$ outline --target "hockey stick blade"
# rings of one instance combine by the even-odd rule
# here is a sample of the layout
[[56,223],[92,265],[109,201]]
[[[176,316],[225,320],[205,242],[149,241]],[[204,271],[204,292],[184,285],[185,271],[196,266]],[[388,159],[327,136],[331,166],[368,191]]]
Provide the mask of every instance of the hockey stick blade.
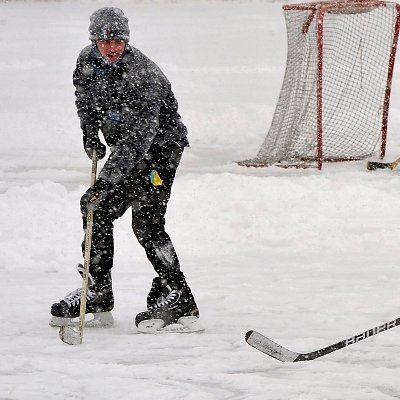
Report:
[[368,170],[385,169],[389,169],[393,170],[397,168],[399,166],[400,162],[400,157],[392,162],[388,163],[378,162],[368,161],[367,164],[367,168]]
[[282,362],[288,362],[309,361],[323,356],[340,349],[356,343],[360,341],[400,325],[400,318],[387,322],[381,325],[368,330],[362,333],[315,351],[307,353],[300,353],[294,352],[280,345],[263,335],[253,330],[247,332],[245,338],[246,342],[253,347],[258,350]]
[[69,326],[61,326],[59,332],[59,336],[62,341],[67,344],[72,345],[77,345],[82,343],[82,337],[79,330],[77,328]]
[[368,163],[367,161],[367,169],[369,170],[386,169],[392,169],[391,167],[391,163],[386,163],[369,161]]

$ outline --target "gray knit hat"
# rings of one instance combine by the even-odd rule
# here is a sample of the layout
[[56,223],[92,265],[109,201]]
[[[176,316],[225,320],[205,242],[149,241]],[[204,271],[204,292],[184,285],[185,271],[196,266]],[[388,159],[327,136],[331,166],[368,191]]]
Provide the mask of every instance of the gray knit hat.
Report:
[[89,40],[109,40],[113,39],[120,40],[129,41],[130,29],[129,31],[128,20],[121,9],[114,7],[104,7],[96,11],[91,15],[90,19],[89,34],[90,32]]

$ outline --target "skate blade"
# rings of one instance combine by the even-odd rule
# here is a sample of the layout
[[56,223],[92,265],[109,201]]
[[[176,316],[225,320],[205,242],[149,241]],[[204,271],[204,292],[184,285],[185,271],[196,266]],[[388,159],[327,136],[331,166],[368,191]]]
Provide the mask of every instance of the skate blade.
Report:
[[138,332],[143,333],[190,333],[204,331],[204,327],[200,324],[199,318],[192,316],[186,316],[178,319],[177,323],[172,324],[165,326],[164,321],[160,319],[155,319],[145,320],[139,323],[137,328]]
[[[111,312],[101,312],[92,314],[92,319],[85,319],[85,327],[94,328],[101,328],[112,327],[114,324],[114,320]],[[70,318],[58,317],[52,316],[48,324],[52,327],[79,327],[79,317],[74,318]]]

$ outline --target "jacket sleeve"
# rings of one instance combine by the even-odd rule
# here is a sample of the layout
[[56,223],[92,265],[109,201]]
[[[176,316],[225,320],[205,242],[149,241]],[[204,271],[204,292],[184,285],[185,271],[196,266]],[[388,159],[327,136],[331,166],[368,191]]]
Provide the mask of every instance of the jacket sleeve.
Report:
[[90,83],[90,75],[85,74],[84,67],[82,60],[82,56],[80,56],[77,61],[76,68],[73,74],[73,83],[75,87],[75,94],[76,98],[75,103],[77,108],[77,112],[80,119],[80,125],[85,138],[89,135],[98,133],[98,118],[96,110],[96,105],[92,93]]
[[107,161],[100,172],[99,177],[108,181],[114,184],[118,183],[128,175],[138,162],[142,159],[149,149],[158,131],[160,110],[163,103],[163,98],[169,82],[161,80],[160,77],[153,73],[147,73],[147,75],[140,84],[131,85],[132,90],[123,113],[122,136],[115,146]]

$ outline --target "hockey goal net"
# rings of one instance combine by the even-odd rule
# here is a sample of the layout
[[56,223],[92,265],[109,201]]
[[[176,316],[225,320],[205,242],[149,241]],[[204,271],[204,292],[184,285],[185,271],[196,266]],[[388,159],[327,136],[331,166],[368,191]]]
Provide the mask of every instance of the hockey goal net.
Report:
[[321,169],[323,161],[342,161],[362,159],[372,155],[378,147],[381,158],[385,153],[391,84],[399,29],[399,4],[380,1],[340,1],[289,5],[283,6],[288,36],[288,49],[286,70],[280,95],[269,131],[256,157],[238,163],[247,166],[268,166],[273,164],[302,167],[315,166]]

